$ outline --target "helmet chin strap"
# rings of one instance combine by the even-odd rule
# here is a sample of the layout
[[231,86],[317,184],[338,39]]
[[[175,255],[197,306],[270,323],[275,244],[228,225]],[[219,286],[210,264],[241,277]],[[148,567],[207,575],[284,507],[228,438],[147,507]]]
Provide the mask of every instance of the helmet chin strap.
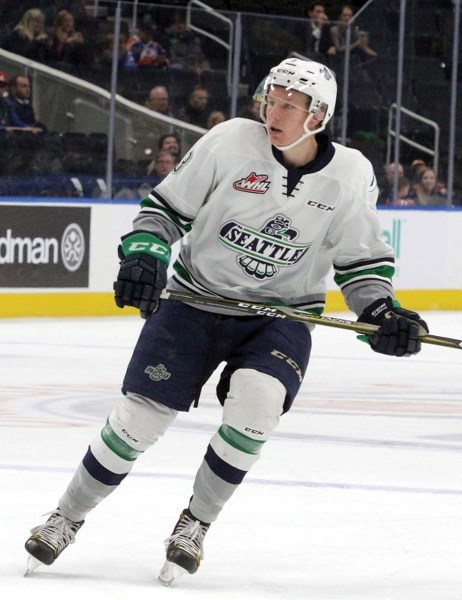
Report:
[[277,149],[284,152],[294,147],[300,143],[304,140],[324,130],[326,126],[323,124],[318,128],[314,130],[309,130],[308,126],[315,115],[312,113],[310,113],[305,121],[303,126],[305,133],[303,134],[292,143],[284,146],[278,146],[274,144]]

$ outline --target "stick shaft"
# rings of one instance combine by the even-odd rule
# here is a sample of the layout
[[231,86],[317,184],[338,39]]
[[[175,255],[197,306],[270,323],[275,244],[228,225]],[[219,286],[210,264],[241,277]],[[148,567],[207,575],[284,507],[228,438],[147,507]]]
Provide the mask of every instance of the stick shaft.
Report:
[[[163,290],[161,299],[168,299],[177,300],[192,304],[237,311],[243,314],[266,316],[277,318],[287,318],[295,321],[326,326],[353,331],[360,334],[371,335],[378,331],[379,327],[375,325],[328,316],[320,316],[283,306],[267,306],[263,304],[242,301],[218,297],[204,296],[186,292],[167,290]],[[437,345],[457,349],[462,349],[462,340],[429,334],[418,336],[422,343]]]

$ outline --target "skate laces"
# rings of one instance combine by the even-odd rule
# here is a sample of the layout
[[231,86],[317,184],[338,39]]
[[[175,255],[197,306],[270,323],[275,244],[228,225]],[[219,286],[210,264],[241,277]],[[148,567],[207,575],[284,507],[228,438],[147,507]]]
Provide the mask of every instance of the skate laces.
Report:
[[46,513],[51,515],[45,524],[37,526],[31,530],[32,535],[49,546],[58,554],[70,544],[74,542],[76,533],[83,522],[74,522],[67,519],[59,510],[54,512]]
[[203,556],[203,543],[204,537],[208,529],[208,525],[204,525],[198,520],[190,518],[188,514],[184,513],[177,524],[173,533],[164,542],[167,549],[172,544],[176,547],[181,549],[193,556],[199,555],[202,560]]

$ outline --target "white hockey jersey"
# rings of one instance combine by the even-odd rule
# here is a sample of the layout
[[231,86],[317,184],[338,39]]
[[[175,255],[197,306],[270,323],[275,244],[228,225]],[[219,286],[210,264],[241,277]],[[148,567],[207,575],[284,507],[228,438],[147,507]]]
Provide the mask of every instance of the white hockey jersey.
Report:
[[281,153],[270,144],[264,124],[238,117],[216,126],[200,139],[171,173],[141,203],[142,208],[134,223],[135,229],[149,231],[171,244],[187,233],[187,240],[174,266],[175,274],[169,283],[171,289],[194,291],[200,294],[258,302],[277,302],[301,309],[322,312],[326,294],[326,279],[333,264],[336,280],[350,308],[358,314],[375,299],[393,294],[391,280],[394,270],[393,250],[383,241],[376,211],[377,187],[372,165],[360,152],[328,141],[324,133],[317,136],[320,147],[317,158],[304,169],[283,167]]

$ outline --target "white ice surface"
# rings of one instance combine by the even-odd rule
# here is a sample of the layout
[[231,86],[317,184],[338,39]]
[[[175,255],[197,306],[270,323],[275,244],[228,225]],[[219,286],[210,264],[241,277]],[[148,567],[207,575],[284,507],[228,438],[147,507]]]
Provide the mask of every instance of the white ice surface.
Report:
[[[90,514],[75,543],[51,566],[24,578],[26,555],[23,545],[31,527],[44,521],[43,514],[53,509],[93,436],[99,432],[107,414],[118,397],[121,381],[142,322],[134,317],[108,318],[0,320],[0,535],[0,598],[39,600],[164,600],[249,600],[276,599],[315,600],[462,600],[462,351],[426,345],[418,357],[397,359],[376,355],[351,333],[325,327],[316,328],[311,362],[302,390],[291,412],[284,416],[275,435],[264,447],[261,458],[207,534],[204,560],[196,576],[185,576],[169,589],[156,581],[164,559],[163,543],[191,495],[192,481],[211,436],[221,422],[221,410],[214,396],[215,375],[205,388],[199,408],[180,416],[163,439],[139,459],[123,485]],[[425,313],[433,333],[462,338],[462,312]]]

